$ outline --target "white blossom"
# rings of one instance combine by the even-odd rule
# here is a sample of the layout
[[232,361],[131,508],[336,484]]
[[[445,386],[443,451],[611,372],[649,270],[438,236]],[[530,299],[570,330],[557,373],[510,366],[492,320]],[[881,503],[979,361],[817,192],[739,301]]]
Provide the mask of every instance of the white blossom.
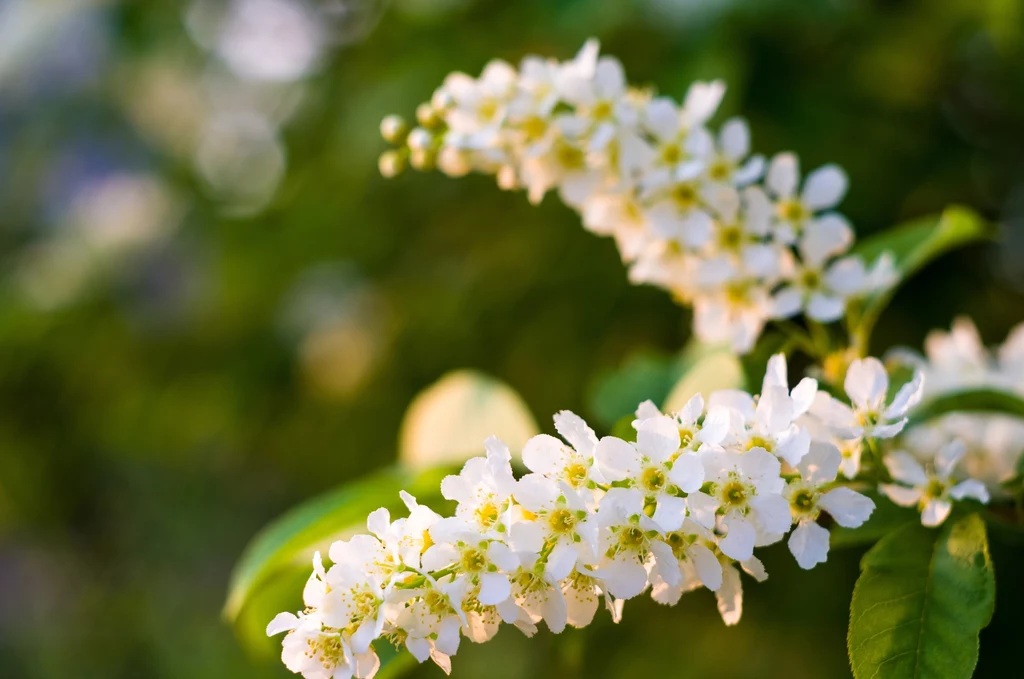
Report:
[[953,501],[971,498],[983,503],[989,502],[989,495],[983,483],[971,477],[956,483],[953,474],[965,451],[962,441],[953,440],[938,450],[933,463],[926,468],[912,456],[904,451],[897,451],[885,457],[884,462],[895,483],[882,485],[881,490],[895,503],[902,506],[916,506],[921,513],[922,524],[931,527],[941,525],[952,510]]

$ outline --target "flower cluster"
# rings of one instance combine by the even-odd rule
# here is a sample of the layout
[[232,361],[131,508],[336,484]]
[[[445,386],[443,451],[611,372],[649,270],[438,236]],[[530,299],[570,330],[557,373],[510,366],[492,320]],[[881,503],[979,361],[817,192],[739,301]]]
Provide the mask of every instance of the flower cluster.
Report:
[[[884,365],[877,359],[871,357],[853,361],[847,371],[844,386],[850,405],[822,392],[818,393],[809,411],[831,431],[831,440],[843,453],[842,473],[849,479],[858,478],[864,470],[864,454],[871,455],[893,482],[880,484],[878,489],[896,504],[918,508],[924,526],[938,526],[946,520],[955,500],[973,499],[986,504],[990,499],[984,483],[972,477],[974,469],[959,470],[966,449],[961,439],[941,425],[914,428],[898,439],[908,421],[907,414],[921,401],[925,391],[925,372],[920,369],[889,400],[890,381]],[[884,475],[877,467],[864,477],[873,479]],[[920,454],[916,457],[903,449],[909,444]],[[977,417],[964,413],[956,413],[957,418]]]
[[392,520],[386,508],[373,512],[366,523],[370,533],[332,544],[329,554],[332,565],[326,570],[318,553],[304,595],[306,609],[298,614],[282,613],[269,624],[268,635],[284,632],[283,659],[288,668],[310,679],[372,677],[379,664],[372,643],[380,638],[407,649],[421,662],[430,658],[447,672],[463,635],[476,643],[490,639],[503,621],[532,636],[541,620],[554,632],[589,625],[602,601],[617,621],[625,601],[648,591],[658,603],[673,604],[686,592],[702,586],[715,591],[724,623],[735,624],[742,614],[741,569],[759,581],[768,576],[753,550],[788,537],[788,547],[802,568],[826,561],[830,532],[819,524],[825,512],[840,526],[858,527],[874,509],[873,501],[836,481],[842,458],[840,451],[805,425],[817,393],[818,383],[807,377],[790,390],[783,355],[772,357],[759,397],[734,389],[692,398],[681,411],[664,415],[650,401],[639,405],[634,422],[635,442],[609,436],[599,439],[581,418],[565,410],[553,418],[560,438],[540,434],[526,443],[521,456],[528,473],[516,479],[508,448],[494,437],[486,442],[486,455],[469,460],[459,474],[443,479],[440,492],[457,506],[452,516],[442,516],[402,493],[410,515]]
[[[1009,497],[1005,484],[1016,476],[1024,453],[1024,419],[1006,414],[953,412],[914,427],[902,438],[906,451],[919,465],[935,461],[934,469],[940,469],[949,456],[962,457],[962,463],[953,475],[954,481],[968,477],[979,480],[985,488],[974,487],[976,496]],[[926,376],[925,399],[971,389],[989,389],[1024,396],[1024,323],[1013,329],[1003,344],[991,352],[986,349],[973,322],[967,318],[957,318],[950,332],[934,331],[926,338],[924,356],[905,350],[891,351],[891,361],[911,365]],[[947,449],[951,441],[957,442],[953,450]]]
[[725,92],[721,81],[693,83],[682,103],[629,85],[619,60],[600,55],[593,39],[568,63],[527,56],[518,69],[503,61],[491,61],[477,79],[461,73],[450,74],[431,99],[417,109],[418,126],[410,131],[402,119],[391,115],[382,122],[382,136],[400,146],[381,156],[381,172],[392,177],[408,162],[418,169],[436,168],[453,177],[474,171],[495,175],[502,189],[524,189],[532,202],[538,202],[550,190],[556,190],[563,202],[579,213],[587,230],[615,238],[633,282],[658,285],[670,291],[681,303],[694,307],[694,331],[703,341],[730,342],[739,353],[750,350],[767,321],[803,313],[818,323],[840,320],[850,300],[892,283],[892,262],[885,256],[869,266],[859,257],[847,254],[854,239],[849,223],[835,209],[847,191],[847,175],[834,164],[815,169],[802,182],[798,159],[793,153],[780,153],[770,160],[751,154],[750,131],[742,118],[730,119],[715,133],[707,127]]

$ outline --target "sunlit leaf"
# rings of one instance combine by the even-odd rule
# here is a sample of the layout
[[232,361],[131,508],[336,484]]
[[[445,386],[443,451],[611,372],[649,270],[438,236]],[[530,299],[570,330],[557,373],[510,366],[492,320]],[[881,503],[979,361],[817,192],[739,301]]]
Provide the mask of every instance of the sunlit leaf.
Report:
[[993,239],[996,234],[995,227],[969,208],[954,205],[947,208],[939,215],[924,217],[892,228],[860,241],[852,252],[863,257],[867,264],[871,264],[884,253],[889,253],[893,256],[897,279],[893,285],[865,301],[856,331],[861,348],[865,348],[875,323],[888,304],[899,285],[930,262],[948,251],[973,243]]
[[370,512],[383,506],[394,512],[405,511],[398,494],[403,488],[427,504],[440,500],[440,480],[453,470],[448,467],[416,472],[395,466],[378,471],[304,503],[289,511],[262,530],[247,546],[232,575],[224,611],[225,618],[233,621],[256,590],[300,567],[309,573],[313,552],[318,549],[325,551],[332,541],[365,530],[365,519]]
[[459,370],[447,374],[417,395],[407,410],[401,426],[399,457],[410,468],[424,468],[439,464],[458,463],[483,452],[483,441],[492,435],[502,439],[516,455],[529,438],[539,433],[536,421],[521,397],[511,387],[496,379],[472,370]]
[[852,600],[848,645],[853,673],[856,679],[969,679],[978,659],[978,634],[990,621],[994,609],[995,583],[984,522],[978,514],[971,514],[956,521],[950,520],[940,529],[926,529],[918,523],[908,524],[879,541],[864,557]]
[[1005,414],[1024,418],[1024,398],[1010,392],[988,389],[958,391],[940,395],[923,403],[913,411],[908,427],[919,424],[951,412],[979,412]]
[[727,345],[704,345],[694,344],[689,347],[684,355],[682,376],[674,386],[662,405],[662,410],[672,412],[682,408],[695,394],[700,393],[706,398],[714,391],[724,389],[734,389],[745,388],[746,382],[743,367],[737,354]]

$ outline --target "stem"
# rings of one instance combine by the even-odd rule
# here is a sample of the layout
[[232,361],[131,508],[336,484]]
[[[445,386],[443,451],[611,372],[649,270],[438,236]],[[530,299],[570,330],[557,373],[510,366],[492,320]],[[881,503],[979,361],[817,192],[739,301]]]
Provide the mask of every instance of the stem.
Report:
[[787,336],[787,340],[797,346],[809,356],[813,358],[820,359],[824,357],[824,354],[820,353],[814,341],[804,329],[795,323],[787,319],[773,319],[773,323]]

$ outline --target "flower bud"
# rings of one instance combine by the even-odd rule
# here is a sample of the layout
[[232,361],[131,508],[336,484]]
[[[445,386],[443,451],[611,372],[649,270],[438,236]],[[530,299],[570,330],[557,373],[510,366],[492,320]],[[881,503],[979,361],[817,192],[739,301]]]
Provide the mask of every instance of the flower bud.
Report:
[[410,149],[419,150],[425,150],[429,149],[433,146],[434,138],[430,132],[421,127],[416,127],[408,134],[407,143]]
[[395,145],[401,145],[404,141],[409,129],[407,122],[401,116],[395,115],[388,115],[380,122],[380,133],[384,140]]
[[428,171],[435,168],[437,155],[433,150],[427,149],[420,149],[412,148],[410,154],[410,164],[414,169],[422,171]]
[[417,120],[421,126],[429,128],[435,128],[441,125],[441,119],[434,108],[430,103],[424,103],[417,106],[416,113]]
[[437,165],[439,170],[446,175],[452,177],[460,177],[469,173],[472,168],[466,153],[459,149],[449,146],[445,146],[439,152],[437,158]]
[[381,154],[378,161],[378,167],[382,176],[386,178],[392,178],[403,172],[406,166],[406,162],[407,154],[399,150],[389,150]]
[[431,100],[431,103],[435,111],[445,111],[453,106],[455,102],[451,94],[443,88],[438,88],[434,93]]

